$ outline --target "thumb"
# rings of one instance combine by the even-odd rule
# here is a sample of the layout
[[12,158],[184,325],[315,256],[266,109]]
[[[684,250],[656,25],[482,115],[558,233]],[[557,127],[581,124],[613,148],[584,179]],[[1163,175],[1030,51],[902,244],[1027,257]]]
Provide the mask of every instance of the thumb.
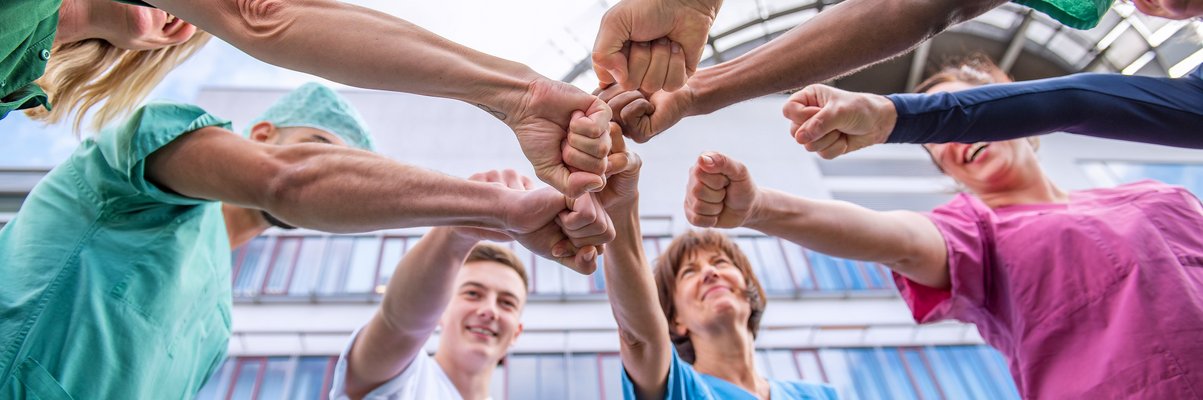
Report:
[[627,58],[623,51],[624,47],[630,38],[630,29],[631,23],[624,17],[628,14],[617,9],[613,9],[603,16],[601,24],[592,53],[593,68],[599,80],[602,85],[613,83],[623,83],[628,81],[627,66]]
[[794,135],[796,140],[800,143],[808,143],[819,139],[828,133],[834,131],[841,130],[841,116],[830,104],[821,109],[800,126]]
[[699,156],[698,165],[703,172],[714,174],[721,174],[727,176],[731,181],[742,180],[747,174],[746,167],[740,162],[733,160],[718,152],[704,152]]

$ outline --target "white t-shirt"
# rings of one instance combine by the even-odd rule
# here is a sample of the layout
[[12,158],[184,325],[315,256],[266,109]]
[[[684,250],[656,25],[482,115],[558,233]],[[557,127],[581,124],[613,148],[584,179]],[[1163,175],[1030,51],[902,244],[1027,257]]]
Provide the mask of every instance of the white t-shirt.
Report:
[[[368,393],[364,398],[375,400],[414,400],[447,399],[462,400],[461,395],[437,362],[423,350],[418,352],[411,364],[399,374]],[[341,354],[337,363],[333,378],[330,395],[330,399],[343,400],[349,398],[346,393],[346,382],[347,360],[351,348],[361,328],[353,333],[351,339]]]

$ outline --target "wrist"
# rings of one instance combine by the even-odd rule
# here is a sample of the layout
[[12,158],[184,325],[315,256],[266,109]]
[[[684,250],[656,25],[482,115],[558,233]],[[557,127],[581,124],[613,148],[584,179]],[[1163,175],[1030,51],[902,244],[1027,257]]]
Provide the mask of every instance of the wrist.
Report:
[[877,127],[874,138],[875,144],[881,144],[886,142],[892,133],[897,123],[898,115],[895,105],[892,100],[884,96],[873,94],[872,98],[875,105],[876,113],[878,117],[876,125]]
[[505,61],[506,65],[500,65],[484,78],[477,82],[472,93],[461,100],[470,103],[503,122],[511,126],[529,102],[536,87],[540,81],[547,79],[528,67],[521,64]]
[[719,88],[716,83],[721,81],[725,63],[698,70],[688,81],[686,86],[681,90],[688,90],[687,97],[687,104],[684,115],[685,117],[702,115],[706,115],[724,107],[725,105],[716,103],[712,101],[715,97],[714,94]]
[[467,255],[475,245],[479,243],[480,239],[469,232],[472,228],[460,227],[435,227],[424,236],[442,242],[448,254]]
[[776,203],[773,198],[777,196],[777,192],[769,189],[764,189],[757,187],[755,190],[755,194],[747,217],[742,225],[748,228],[759,230],[766,221],[770,221],[775,218],[777,214],[772,207]]

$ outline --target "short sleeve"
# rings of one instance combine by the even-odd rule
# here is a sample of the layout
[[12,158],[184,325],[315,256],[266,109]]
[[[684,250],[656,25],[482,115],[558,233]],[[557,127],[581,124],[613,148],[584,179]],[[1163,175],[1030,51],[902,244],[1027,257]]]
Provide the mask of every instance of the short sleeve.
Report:
[[1083,30],[1095,28],[1112,5],[1112,0],[1012,0],[1016,3],[1027,6],[1046,14],[1061,23],[1072,28]]
[[211,115],[197,106],[173,103],[158,102],[147,105],[139,109],[124,123],[104,130],[95,139],[98,147],[109,167],[131,186],[136,193],[158,203],[182,205],[193,205],[205,203],[209,201],[186,197],[163,190],[147,180],[145,173],[145,161],[147,157],[179,137],[202,128],[213,126],[230,129],[230,122]]
[[[413,398],[416,393],[422,391],[417,388],[423,379],[428,379],[442,372],[437,363],[424,351],[419,351],[410,364],[401,373],[374,389],[363,397],[367,399],[390,399]],[[349,399],[346,390],[347,361],[351,348],[362,329],[361,327],[353,333],[351,339],[338,358],[333,375],[329,397],[331,399],[342,400]],[[440,369],[435,371],[430,369]]]
[[[665,388],[665,400],[689,400],[710,399],[714,398],[702,380],[700,375],[688,364],[681,359],[674,346],[672,353],[672,358]],[[630,400],[636,399],[634,386],[624,366],[622,373],[622,382],[623,398]]]
[[934,288],[917,283],[895,272],[893,276],[902,298],[910,308],[916,322],[925,323],[948,319],[967,319],[973,312],[984,308],[989,264],[989,246],[991,235],[984,217],[990,210],[971,196],[961,194],[950,202],[937,208],[926,215],[931,220],[943,237],[947,250],[951,287],[947,289]]

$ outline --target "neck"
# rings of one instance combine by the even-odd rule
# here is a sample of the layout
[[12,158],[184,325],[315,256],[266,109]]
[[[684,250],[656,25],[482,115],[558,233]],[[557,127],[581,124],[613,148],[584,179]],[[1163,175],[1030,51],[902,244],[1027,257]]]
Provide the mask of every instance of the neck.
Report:
[[975,193],[989,208],[996,208],[1013,205],[1030,204],[1069,203],[1069,194],[1058,187],[1050,180],[1044,174],[1041,170],[1036,170],[1034,178],[1013,187],[987,193]]
[[755,371],[755,359],[754,338],[746,326],[733,326],[709,332],[690,332],[695,355],[694,369],[698,371],[724,380],[742,388],[762,398],[768,398],[768,382]]
[[457,362],[451,355],[451,350],[440,348],[434,358],[441,368],[451,381],[463,399],[468,400],[482,400],[490,397],[490,388],[491,378],[497,364],[497,360],[491,360],[473,365],[465,365],[461,362]]
[[245,244],[259,235],[269,228],[270,226],[258,210],[235,206],[223,203],[222,210],[226,226],[231,248],[237,248]]
[[90,22],[92,19],[92,10],[88,0],[63,0],[59,10],[59,19],[54,42],[57,46],[72,43],[98,36],[89,31],[95,25]]

